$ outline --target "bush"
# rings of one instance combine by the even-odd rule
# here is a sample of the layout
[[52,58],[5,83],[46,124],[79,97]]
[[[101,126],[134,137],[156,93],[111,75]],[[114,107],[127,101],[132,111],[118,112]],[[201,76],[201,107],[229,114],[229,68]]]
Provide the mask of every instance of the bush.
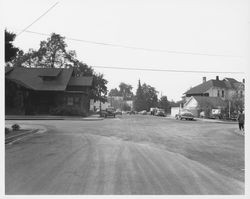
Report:
[[18,124],[14,124],[13,126],[12,124],[12,129],[13,131],[17,131],[20,130],[20,126]]
[[5,128],[5,134],[6,134],[10,133],[10,129],[6,127]]
[[63,106],[57,106],[59,107],[51,108],[50,110],[50,114],[53,115],[68,116],[87,116],[86,112],[82,112],[82,111],[75,107]]

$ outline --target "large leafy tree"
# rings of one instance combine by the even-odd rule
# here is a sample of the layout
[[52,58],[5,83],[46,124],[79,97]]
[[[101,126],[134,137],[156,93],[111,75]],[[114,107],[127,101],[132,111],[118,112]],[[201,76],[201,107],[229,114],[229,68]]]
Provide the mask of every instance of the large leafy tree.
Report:
[[9,62],[13,60],[16,56],[19,50],[18,48],[13,45],[13,42],[16,36],[17,35],[13,33],[6,30],[5,31],[5,62]]
[[119,86],[120,91],[119,89],[119,91],[121,96],[123,96],[123,99],[126,100],[131,100],[133,96],[132,88],[133,88],[131,85],[121,82]]
[[170,104],[167,98],[167,96],[162,96],[159,101],[159,107],[163,109],[164,109],[165,112],[169,112]]
[[151,86],[146,84],[145,82],[142,86],[142,89],[143,93],[146,103],[146,110],[149,111],[151,107],[156,107],[158,104],[158,96],[157,98],[158,91],[156,91],[154,87]]
[[132,88],[134,88],[129,84],[127,84],[123,82],[121,82],[119,86],[119,89],[115,88],[110,90],[109,95],[110,96],[122,96],[124,100],[132,100],[133,96]]
[[55,68],[66,68],[75,66],[79,61],[76,59],[76,55],[75,51],[70,50],[68,51],[66,50],[67,46],[66,41],[65,43],[65,38],[61,36],[58,34],[52,33],[50,37],[45,41],[40,41],[40,46],[38,50],[31,49],[26,53],[21,54],[23,55],[18,56],[16,60],[15,61],[14,66],[34,67]]

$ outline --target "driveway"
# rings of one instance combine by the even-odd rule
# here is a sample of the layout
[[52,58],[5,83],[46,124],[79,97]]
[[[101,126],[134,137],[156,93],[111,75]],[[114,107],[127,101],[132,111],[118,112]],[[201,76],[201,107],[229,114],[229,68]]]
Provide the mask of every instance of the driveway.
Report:
[[135,115],[125,116],[117,118],[110,118],[100,121],[21,121],[7,121],[8,124],[14,122],[27,125],[41,125],[47,128],[48,132],[35,134],[11,145],[6,145],[5,155],[5,188],[6,194],[28,195],[49,194],[71,195],[84,194],[155,194],[175,194],[179,195],[190,194],[244,194],[244,137],[236,134],[237,125],[199,122],[200,121],[181,121],[151,116]]

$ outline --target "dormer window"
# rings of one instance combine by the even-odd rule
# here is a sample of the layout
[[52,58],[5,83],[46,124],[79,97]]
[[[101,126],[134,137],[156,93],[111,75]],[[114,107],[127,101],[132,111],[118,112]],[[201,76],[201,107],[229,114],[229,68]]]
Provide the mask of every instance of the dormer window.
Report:
[[43,79],[43,81],[50,81],[55,80],[58,76],[60,74],[61,70],[56,69],[52,68],[48,69],[47,69],[40,72],[39,77]]

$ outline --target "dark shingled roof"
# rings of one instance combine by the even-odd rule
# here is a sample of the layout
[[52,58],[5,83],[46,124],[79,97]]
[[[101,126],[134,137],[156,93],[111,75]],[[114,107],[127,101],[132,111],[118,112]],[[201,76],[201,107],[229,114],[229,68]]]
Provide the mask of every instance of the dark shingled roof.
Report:
[[40,70],[39,73],[40,73],[39,76],[44,77],[57,77],[59,75],[62,70],[63,69],[51,68],[46,68],[46,70]]
[[199,105],[204,104],[211,105],[211,106],[216,108],[217,107],[224,107],[226,106],[226,102],[219,97],[213,97],[197,96],[193,96],[193,98],[197,101]]
[[216,87],[228,89],[233,88],[234,90],[236,83],[240,83],[239,82],[232,78],[226,78],[223,80],[210,80],[200,84],[192,88],[183,94],[197,94],[204,93],[210,89],[212,87]]
[[93,77],[86,76],[83,76],[79,77],[71,77],[68,84],[70,86],[92,86],[93,78]]
[[[64,91],[66,88],[72,74],[73,70],[72,68],[68,69],[50,68],[52,69],[44,68],[34,68],[14,67],[11,72],[5,75],[6,78],[15,82],[19,83],[27,88],[40,91]],[[48,72],[47,71],[52,72],[50,73],[54,75],[58,74],[58,76],[54,79],[49,80],[45,80],[44,81],[40,74],[48,74]]]
[[6,67],[5,68],[5,74],[6,74],[14,69],[12,68],[14,67],[8,67],[10,66]]

